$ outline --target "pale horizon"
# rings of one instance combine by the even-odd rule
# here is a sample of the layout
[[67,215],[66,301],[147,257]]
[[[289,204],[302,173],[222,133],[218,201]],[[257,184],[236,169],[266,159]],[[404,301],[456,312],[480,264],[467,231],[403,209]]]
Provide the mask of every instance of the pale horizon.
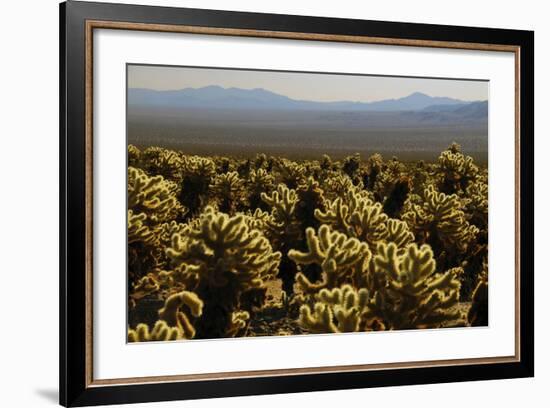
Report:
[[324,102],[335,102],[344,101],[369,103],[382,100],[403,98],[417,92],[434,97],[446,97],[466,101],[488,101],[488,81],[478,80],[444,79],[378,76],[351,74],[336,74],[249,70],[237,69],[180,67],[145,65],[128,65],[128,88],[134,89],[139,88],[161,91],[214,86],[225,88],[255,89],[259,88],[297,100]]

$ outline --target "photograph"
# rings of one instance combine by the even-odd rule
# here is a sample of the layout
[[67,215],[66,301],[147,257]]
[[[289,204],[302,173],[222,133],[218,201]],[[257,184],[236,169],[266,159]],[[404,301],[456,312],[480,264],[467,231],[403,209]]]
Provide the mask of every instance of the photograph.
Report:
[[[337,2],[328,13],[318,8],[287,9],[210,7],[66,1],[59,4],[55,68],[59,81],[38,81],[59,87],[59,118],[47,112],[41,120],[17,120],[14,136],[27,122],[38,130],[28,133],[43,142],[47,119],[60,128],[57,149],[59,189],[36,181],[46,167],[9,166],[29,173],[30,199],[9,199],[17,206],[43,196],[41,189],[58,193],[59,280],[44,275],[44,283],[58,285],[59,333],[48,338],[58,345],[58,353],[45,353],[58,359],[59,377],[37,372],[58,384],[59,404],[70,407],[178,401],[207,403],[212,398],[258,401],[314,400],[319,395],[359,393],[371,402],[386,404],[388,387],[398,402],[423,401],[411,394],[430,386],[441,391],[435,401],[448,400],[449,390],[476,384],[483,404],[495,405],[495,399],[522,403],[535,376],[535,291],[549,286],[535,282],[535,226],[545,232],[535,220],[535,175],[546,173],[536,165],[535,136],[535,26],[531,17],[506,21],[504,13],[456,8],[453,18],[430,9],[429,18],[408,3],[378,15],[371,6],[353,13]],[[51,160],[56,152],[29,148],[28,137],[23,136],[24,151]],[[21,217],[12,217],[26,244],[21,247],[28,253],[28,229],[21,228]],[[520,379],[521,392],[513,392],[512,379]]]
[[386,76],[349,73],[299,72],[228,68],[126,64],[127,194],[127,340],[133,342],[341,333],[420,329],[466,328],[489,325],[488,296],[488,128],[489,82],[485,80]]

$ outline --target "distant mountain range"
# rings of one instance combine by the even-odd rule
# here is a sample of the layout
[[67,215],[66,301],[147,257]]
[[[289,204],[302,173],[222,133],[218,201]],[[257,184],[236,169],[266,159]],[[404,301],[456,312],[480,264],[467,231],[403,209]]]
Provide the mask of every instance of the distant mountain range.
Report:
[[[453,112],[479,118],[487,118],[487,101],[470,102],[444,97],[434,97],[418,92],[413,93],[403,98],[382,100],[373,102],[356,102],[350,101],[322,102],[293,99],[261,88],[252,89],[230,88],[225,88],[218,86],[208,86],[200,88],[187,88],[179,90],[167,90],[163,91],[139,88],[128,88],[128,105],[145,108],[193,108],[197,109],[262,110],[283,110],[332,111],[383,112],[418,111],[426,113],[448,113]],[[464,108],[464,113],[457,110]]]
[[347,101],[335,102],[321,102],[297,100],[262,89],[244,89],[209,86],[204,88],[161,91],[145,89],[128,89],[128,141],[138,146],[156,145],[180,149],[192,154],[253,155],[259,152],[297,158],[317,158],[326,153],[339,158],[358,152],[366,157],[376,151],[388,156],[394,155],[407,160],[433,160],[454,141],[460,144],[466,152],[484,163],[487,159],[488,101],[469,102],[451,98],[433,97],[417,92],[403,98],[364,103]]

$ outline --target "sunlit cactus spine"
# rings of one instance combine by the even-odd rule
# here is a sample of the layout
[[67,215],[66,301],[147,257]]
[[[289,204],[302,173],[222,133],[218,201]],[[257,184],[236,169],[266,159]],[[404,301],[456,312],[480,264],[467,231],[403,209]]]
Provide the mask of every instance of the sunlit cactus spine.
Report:
[[231,314],[229,326],[226,331],[226,337],[236,337],[244,335],[248,326],[250,317],[250,313],[247,311],[239,310],[235,311]]
[[215,158],[214,161],[216,165],[216,171],[218,174],[223,173],[227,173],[231,171],[234,171],[235,169],[234,161],[227,157],[218,157],[220,158]]
[[456,195],[447,195],[437,191],[433,185],[429,185],[424,192],[423,205],[411,204],[408,210],[403,216],[404,220],[412,227],[417,237],[422,239],[438,252],[445,250],[451,254],[461,254],[465,253],[480,231],[476,226],[470,225],[465,216],[460,198]]
[[436,328],[451,324],[461,325],[462,314],[458,309],[460,282],[459,278],[460,268],[451,269],[445,272],[437,272],[433,253],[428,245],[419,246],[414,243],[401,250],[393,243],[380,243],[376,254],[373,258],[369,272],[367,289],[369,297],[367,317],[381,321],[386,329]]
[[141,159],[141,150],[133,144],[129,144],[128,146],[127,153],[127,165],[130,167],[139,167]]
[[276,182],[282,183],[286,185],[289,189],[295,189],[302,183],[305,178],[305,169],[303,165],[287,159],[279,159],[276,165],[277,172],[276,175]]
[[162,254],[159,251],[159,243],[157,234],[154,226],[151,226],[146,223],[147,217],[145,213],[134,214],[132,210],[128,210],[127,215],[127,239],[128,255],[127,259],[128,263],[128,278],[129,290],[132,290],[132,286],[136,280],[144,276],[152,270],[160,266]]
[[176,184],[165,179],[161,176],[150,176],[140,169],[129,167],[128,172],[128,190],[127,203],[128,207],[127,216],[128,273],[129,277],[128,284],[130,292],[137,281],[155,270],[164,266],[165,256],[160,231],[163,225],[185,213],[185,209],[179,202],[176,196],[178,188]]
[[322,171],[327,172],[330,170],[335,170],[335,166],[331,158],[328,154],[323,154],[320,163],[320,167]]
[[[406,180],[406,167],[395,157],[383,164],[381,171],[377,175],[373,188],[375,200],[383,203],[387,201],[391,194],[393,193],[399,196],[399,187],[397,193],[394,193],[396,186]],[[390,207],[389,202],[386,206]]]
[[327,205],[326,211],[316,210],[315,213],[316,218],[325,224],[330,225],[335,229],[345,233],[349,236],[357,238],[367,243],[372,246],[385,237],[387,233],[386,223],[389,217],[383,212],[382,204],[374,202],[367,196],[351,190],[347,194],[337,198],[332,202]]
[[298,324],[311,333],[339,333],[363,331],[367,330],[363,316],[367,309],[368,294],[365,288],[357,290],[350,285],[343,285],[341,288],[323,289],[315,296],[315,302],[312,308],[307,304],[301,305]]
[[368,158],[366,164],[366,170],[363,174],[363,182],[364,186],[370,190],[373,190],[377,180],[378,175],[379,175],[383,168],[384,163],[383,158],[379,153],[375,153]]
[[170,327],[166,322],[159,320],[154,325],[152,331],[147,324],[143,323],[138,324],[135,329],[128,329],[127,337],[129,343],[152,341],[172,341],[184,339],[183,333],[176,327]]
[[276,190],[269,195],[264,193],[261,196],[262,200],[271,207],[271,218],[268,222],[267,226],[269,231],[268,235],[274,247],[283,254],[279,270],[278,277],[282,280],[283,288],[286,294],[290,296],[294,293],[294,284],[297,271],[295,263],[290,260],[287,254],[291,248],[296,248],[300,243],[302,239],[301,223],[297,216],[297,205],[299,200],[296,191],[288,188],[283,184],[279,184]]
[[[301,231],[305,231],[308,228],[318,229],[321,223],[315,216],[315,211],[325,211],[326,208],[325,203],[324,192],[317,181],[311,175],[297,188],[298,203],[296,207],[296,217],[300,224]],[[301,271],[309,280],[316,281],[321,278],[321,269],[319,265],[315,264],[311,264],[302,266]],[[307,243],[302,239],[302,245],[293,249],[303,250],[307,250]]]
[[475,165],[472,157],[464,155],[461,150],[461,146],[454,142],[449,148],[441,153],[438,159],[439,166],[439,170],[442,179],[440,185],[440,190],[445,193],[450,194],[457,193],[462,190],[465,191],[469,183],[475,179],[479,172],[479,168]]
[[147,215],[143,213],[134,214],[133,210],[128,210],[127,223],[128,228],[127,241],[129,245],[136,243],[141,243],[144,245],[155,246],[158,240],[154,230],[146,223]]
[[230,214],[234,214],[236,212],[238,204],[241,203],[244,197],[243,193],[244,185],[244,180],[240,178],[239,174],[235,171],[221,174],[215,176],[212,183],[211,188],[212,193],[219,203],[218,207],[220,211]]
[[465,196],[468,200],[465,206],[469,222],[475,225],[482,230],[487,230],[488,224],[488,194],[489,190],[487,182],[484,182],[481,178],[473,182],[468,185]]
[[306,293],[313,293],[325,288],[332,289],[346,283],[352,283],[354,277],[362,275],[366,269],[371,255],[367,244],[337,231],[331,231],[327,225],[322,225],[317,232],[312,228],[307,228],[306,235],[308,248],[307,252],[291,249],[288,254],[289,258],[299,265],[305,265],[316,264],[320,266],[322,271],[322,280],[313,283],[302,273],[298,273],[296,280],[302,291]]
[[173,181],[177,183],[181,183],[182,167],[183,160],[182,157],[178,152],[158,147],[149,147],[141,152],[140,159],[140,167],[152,176],[161,175],[165,179]]
[[321,168],[319,161],[315,160],[310,160],[306,161],[303,161],[302,164],[304,168],[304,175],[306,180],[309,178],[313,178],[314,180],[318,180],[322,178],[324,173],[322,169]]
[[355,190],[355,186],[353,182],[349,176],[337,172],[331,171],[326,174],[320,184],[322,188],[325,193],[325,198],[329,200],[333,200],[337,198],[341,197],[345,195],[349,192]]
[[128,342],[157,341],[163,341],[187,339],[192,339],[195,335],[195,329],[189,319],[188,315],[195,317],[201,317],[204,303],[193,292],[183,291],[182,292],[174,294],[166,299],[164,306],[158,313],[159,318],[154,325],[151,331],[148,325],[143,323],[138,324],[135,329],[128,329]]
[[258,153],[255,157],[253,161],[253,165],[255,170],[264,169],[266,169],[268,165],[268,159],[267,155],[263,153]]
[[151,223],[157,223],[170,221],[185,213],[185,209],[177,199],[178,187],[175,183],[164,179],[161,175],[150,177],[143,170],[131,167],[128,167],[128,190],[127,201],[128,209],[134,211],[134,214],[143,213],[147,215],[146,222]]
[[148,274],[137,281],[131,288],[130,297],[133,301],[137,301],[142,298],[149,295],[159,291],[160,286],[153,274]]
[[266,202],[262,200],[262,194],[270,194],[275,187],[274,176],[261,167],[260,168],[251,170],[246,181],[246,193],[249,207],[252,209],[258,208],[265,211],[270,208]]
[[189,319],[188,315],[196,318],[201,316],[203,313],[204,302],[194,293],[189,291],[182,291],[182,292],[174,294],[166,299],[164,307],[159,310],[159,319],[164,321],[171,327],[177,327],[182,333],[184,338],[194,338],[196,333],[195,329]]
[[404,248],[409,244],[413,243],[415,239],[414,234],[410,230],[406,222],[396,219],[388,219],[386,222],[385,232],[384,237],[384,241],[393,243],[399,248]]
[[241,309],[241,299],[244,292],[264,287],[266,280],[273,279],[279,265],[281,254],[273,251],[269,242],[259,231],[250,229],[244,221],[244,215],[231,216],[215,211],[211,208],[207,208],[201,216],[200,226],[184,235],[174,234],[172,246],[166,252],[172,260],[174,267],[182,269],[182,277],[188,284],[188,289],[196,293],[204,301],[203,316],[194,323],[199,338],[210,338],[225,337],[231,334],[233,329],[233,313]]

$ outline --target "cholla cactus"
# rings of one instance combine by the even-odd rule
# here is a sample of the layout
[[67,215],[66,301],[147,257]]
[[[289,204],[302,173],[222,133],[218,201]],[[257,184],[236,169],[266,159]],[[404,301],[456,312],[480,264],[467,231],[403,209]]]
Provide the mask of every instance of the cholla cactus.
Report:
[[382,170],[378,173],[373,188],[375,197],[377,201],[384,202],[394,190],[399,182],[403,182],[406,171],[405,166],[394,157],[394,158],[382,166]]
[[[324,193],[318,182],[310,175],[305,182],[299,186],[297,191],[298,201],[296,208],[296,217],[300,225],[300,230],[304,231],[308,228],[318,229],[321,224],[319,220],[315,217],[315,211],[325,211],[325,204]],[[321,277],[322,271],[319,265],[315,264],[310,264],[301,266],[301,272],[311,281],[318,281]],[[301,245],[297,246],[293,249],[304,250],[308,249],[301,235]]]
[[452,252],[464,253],[476,237],[479,231],[477,227],[469,224],[462,209],[462,203],[457,195],[448,195],[436,191],[433,185],[429,185],[424,192],[424,202],[422,206],[415,204],[410,204],[409,209],[403,216],[403,219],[419,234],[423,237],[424,241],[430,244],[433,248],[442,249],[446,249]]
[[488,326],[488,284],[487,273],[482,273],[472,294],[471,305],[467,315],[468,323],[472,326]]
[[403,248],[414,241],[415,238],[413,233],[409,229],[407,223],[403,221],[395,219],[388,219],[386,223],[386,232],[384,238],[386,242],[392,242],[399,248]]
[[438,159],[439,165],[439,170],[442,176],[441,187],[441,191],[442,191],[448,194],[456,193],[461,190],[465,190],[470,181],[474,180],[479,172],[478,168],[474,163],[472,157],[463,155],[460,145],[453,143],[448,149],[442,152]]
[[268,162],[268,158],[266,154],[262,153],[258,153],[253,161],[254,167],[256,170],[267,167]]
[[227,337],[236,337],[240,335],[244,332],[247,327],[248,322],[250,318],[249,312],[240,310],[232,313],[231,318],[230,324],[227,330]]
[[174,234],[185,234],[193,228],[197,226],[199,221],[198,219],[194,219],[183,224],[182,222],[172,221],[161,224],[155,229],[158,240],[163,248],[166,248],[170,246],[172,242],[172,238]]
[[333,231],[326,225],[322,225],[319,229],[317,235],[314,229],[308,228],[306,232],[308,252],[303,252],[291,249],[288,254],[289,258],[300,265],[319,264],[322,270],[322,282],[311,282],[302,272],[296,276],[296,280],[302,290],[307,293],[312,293],[324,288],[331,289],[352,281],[354,277],[359,276],[365,272],[371,254],[366,243],[360,241],[354,238],[348,238],[345,234]]
[[323,154],[320,164],[320,169],[325,172],[330,170],[334,170],[334,165],[332,160],[330,156],[326,154]]
[[134,214],[143,213],[147,216],[146,221],[153,224],[174,220],[185,212],[184,208],[177,199],[178,188],[176,184],[165,179],[161,176],[150,177],[142,170],[130,167],[128,169],[128,209],[133,211]]
[[279,184],[276,190],[269,195],[263,193],[261,196],[262,200],[272,208],[272,212],[273,220],[270,226],[274,236],[287,238],[290,237],[294,237],[300,233],[299,228],[299,223],[296,216],[296,206],[298,202],[298,198],[295,190],[289,188],[283,184]]
[[141,159],[141,152],[139,148],[134,145],[130,144],[128,146],[127,158],[127,162],[128,166],[133,167],[138,167]]
[[252,163],[250,159],[245,159],[245,160],[238,162],[237,168],[236,170],[239,176],[244,177],[246,177],[250,172],[252,167]]
[[210,185],[215,174],[215,164],[211,159],[198,156],[185,156],[183,159],[183,170],[181,187],[181,192],[179,198],[181,203],[189,210],[186,216],[191,217],[197,215],[204,208],[207,203],[208,194]]
[[189,289],[194,291],[205,303],[203,317],[195,324],[199,338],[211,338],[227,336],[232,326],[232,313],[239,309],[242,293],[263,286],[265,281],[275,276],[280,260],[281,254],[273,251],[269,242],[259,231],[250,229],[244,221],[244,215],[231,216],[216,212],[209,206],[202,215],[199,227],[184,235],[174,234],[172,245],[167,252],[175,267],[180,269],[182,277],[188,284]]
[[227,157],[217,157],[213,159],[216,164],[216,172],[219,173],[227,173],[235,170],[234,162],[229,158]]
[[[225,337],[281,333],[288,334],[383,330],[481,324],[485,321],[487,283],[482,281],[486,268],[488,241],[488,172],[482,166],[478,166],[454,144],[442,153],[437,163],[401,163],[395,158],[385,162],[378,153],[364,161],[356,154],[335,162],[327,156],[314,160],[297,161],[259,154],[255,158],[220,156],[200,157],[156,147],[141,149],[128,145],[128,266],[129,338],[140,341]],[[195,313],[177,295],[185,291],[203,301],[202,314]],[[468,319],[458,311],[457,292],[463,302],[474,300]]]
[[340,288],[335,288],[331,290],[323,289],[315,296],[316,300],[312,310],[309,305],[302,305],[300,309],[299,325],[311,333],[338,333],[362,331],[366,330],[365,321],[363,316],[367,310],[368,295],[367,290],[363,288],[358,290],[349,285],[345,285]]
[[273,217],[271,214],[258,208],[255,209],[254,212],[248,211],[242,215],[244,216],[244,222],[246,223],[250,230],[256,230],[260,231],[264,235],[268,234],[269,230],[269,226],[274,222]]
[[128,245],[136,243],[140,243],[146,246],[156,246],[158,242],[158,238],[155,233],[155,231],[146,224],[147,216],[145,213],[134,214],[133,210],[128,210],[128,217],[127,221],[128,231]]
[[386,223],[388,219],[387,215],[383,213],[382,204],[374,202],[366,196],[357,193],[352,190],[346,194],[346,200],[340,197],[328,204],[326,211],[316,210],[315,215],[322,223],[327,224],[340,231],[373,245],[380,240],[385,238],[387,232]]
[[143,323],[138,324],[135,329],[128,329],[128,342],[132,343],[133,342],[160,341],[172,341],[184,339],[184,334],[176,327],[170,327],[166,322],[159,320],[154,325],[153,329],[151,331],[148,325]]
[[367,160],[366,167],[366,171],[363,178],[363,182],[365,187],[373,190],[377,180],[378,175],[379,175],[383,168],[384,163],[383,158],[379,153],[372,154]]
[[305,178],[305,170],[304,166],[298,163],[285,159],[280,159],[277,164],[278,176],[278,181],[284,183],[288,188],[292,189],[296,189],[298,185],[302,183]]
[[202,314],[204,305],[202,301],[195,293],[187,291],[183,291],[168,297],[163,308],[159,310],[159,319],[164,321],[171,327],[177,327],[183,334],[184,338],[193,338],[195,335],[195,330],[186,313],[181,310],[185,306],[192,317],[200,317]]
[[315,215],[316,211],[325,211],[325,204],[324,193],[319,183],[311,176],[298,187],[297,191],[298,202],[296,206],[296,218],[300,221],[302,231],[309,227],[318,228],[319,222]]
[[361,160],[360,155],[357,153],[347,157],[343,160],[342,165],[342,169],[345,174],[353,181],[360,180],[359,168],[360,170]]
[[438,185],[437,174],[437,165],[429,163],[425,163],[424,161],[420,161],[411,167],[407,175],[410,182],[409,184],[410,190],[407,199],[410,199],[414,196],[422,196],[426,187],[429,185]]
[[288,257],[288,250],[299,245],[302,238],[301,224],[297,216],[296,209],[298,202],[298,197],[296,191],[288,188],[283,184],[279,184],[276,190],[269,195],[265,193],[261,195],[263,201],[267,203],[271,208],[271,218],[268,222],[267,226],[268,230],[268,235],[275,248],[283,254],[281,261],[278,277],[282,279],[284,292],[289,296],[294,293],[293,287],[297,271],[296,266]]
[[[128,284],[130,299],[137,300],[143,296],[136,296],[135,287],[140,285],[138,280],[163,267],[165,261],[164,248],[159,231],[162,229],[161,225],[178,217],[184,213],[184,209],[176,198],[177,184],[167,180],[160,176],[149,177],[143,170],[130,167],[128,171]],[[141,294],[141,288],[137,292]]]
[[150,271],[160,266],[162,255],[159,251],[159,241],[155,226],[151,226],[146,223],[148,216],[144,213],[134,214],[133,210],[128,210],[128,217],[127,221],[128,233],[128,261],[129,289],[132,290],[132,286],[136,280],[144,276]]
[[350,191],[354,191],[356,186],[353,183],[351,179],[347,175],[335,172],[331,172],[322,182],[322,188],[326,194],[326,198],[333,200],[336,198],[341,197],[345,195]]
[[[193,292],[183,291],[167,298],[163,308],[159,310],[159,320],[156,322],[152,331],[150,331],[148,326],[142,323],[137,325],[135,330],[128,329],[128,342],[155,341],[162,341],[186,339],[192,339],[195,335],[195,330],[189,319],[188,314],[194,317],[201,317],[204,303]],[[181,311],[185,307],[185,312]]]
[[401,250],[393,243],[380,243],[377,252],[372,261],[367,278],[367,288],[369,296],[368,305],[368,311],[364,317],[379,320],[386,329],[435,328],[457,320],[463,317],[457,308],[459,299],[460,283],[459,278],[460,268],[455,268],[443,273],[436,273],[436,264],[430,247],[426,245],[420,246],[412,244]]
[[312,177],[315,180],[322,178],[323,171],[319,162],[320,161],[314,160],[309,160],[311,161],[306,161],[302,163],[303,166],[305,170],[304,174],[306,178]]
[[136,301],[144,297],[159,291],[160,287],[159,283],[158,283],[153,274],[148,274],[147,276],[143,276],[137,283],[133,285],[132,290],[130,294],[130,298],[134,301]]
[[262,194],[270,193],[274,188],[274,176],[262,168],[261,168],[251,170],[247,181],[248,203],[251,209],[259,208],[263,210],[267,210],[268,206],[261,198]]
[[226,214],[214,211],[211,207],[207,207],[197,228],[189,231],[187,235],[175,234],[172,239],[172,247],[168,249],[167,253],[175,264],[186,263],[197,267],[195,273],[214,287],[222,287],[233,281],[243,290],[261,285],[263,280],[273,276],[277,268],[280,254],[272,251],[269,241],[257,230],[251,230],[244,221],[244,216],[240,214],[232,217]]
[[466,189],[466,196],[468,199],[466,206],[466,210],[469,217],[469,221],[481,229],[487,230],[488,224],[488,187],[487,183],[479,179],[474,182],[470,183]]
[[211,188],[212,191],[219,203],[219,207],[220,211],[230,214],[234,214],[238,203],[242,201],[243,195],[244,182],[236,171],[226,173],[217,175],[213,180]]
[[182,167],[183,161],[181,155],[174,151],[158,147],[149,147],[141,153],[140,160],[141,168],[151,175],[161,175],[165,179],[173,181],[177,183],[181,183]]

